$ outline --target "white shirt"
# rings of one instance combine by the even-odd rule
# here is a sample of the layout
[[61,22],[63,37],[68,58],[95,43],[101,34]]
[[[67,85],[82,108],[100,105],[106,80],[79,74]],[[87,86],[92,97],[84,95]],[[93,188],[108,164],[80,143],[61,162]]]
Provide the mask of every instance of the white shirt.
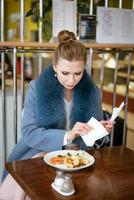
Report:
[[64,103],[66,114],[66,129],[67,131],[64,137],[63,144],[64,145],[66,145],[68,143],[67,140],[67,136],[68,132],[70,129],[70,117],[72,106],[72,100],[70,101],[69,102],[64,99]]

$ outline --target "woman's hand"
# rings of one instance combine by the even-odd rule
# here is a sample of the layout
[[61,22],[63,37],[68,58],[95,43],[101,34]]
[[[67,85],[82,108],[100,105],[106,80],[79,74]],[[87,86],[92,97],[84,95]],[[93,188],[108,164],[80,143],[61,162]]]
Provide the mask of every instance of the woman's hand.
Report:
[[101,120],[100,123],[106,128],[107,132],[111,133],[109,132],[111,132],[113,127],[115,123],[115,121],[106,120],[108,121]]
[[94,128],[85,123],[77,122],[74,126],[71,131],[69,131],[67,138],[68,142],[69,141],[73,140],[80,135],[87,134],[89,131],[93,129]]

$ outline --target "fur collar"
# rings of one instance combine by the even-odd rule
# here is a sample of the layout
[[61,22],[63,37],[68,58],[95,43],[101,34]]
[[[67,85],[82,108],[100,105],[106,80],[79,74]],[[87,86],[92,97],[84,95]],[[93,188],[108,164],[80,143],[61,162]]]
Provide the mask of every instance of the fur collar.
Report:
[[[64,107],[64,99],[63,101],[64,93],[64,89],[55,76],[54,77],[55,73],[51,64],[41,75],[40,75],[36,82],[36,117],[37,123],[39,126],[43,126],[46,128],[50,128],[65,129],[66,117],[66,115]],[[77,121],[83,122],[87,122],[93,115],[96,119],[100,120],[102,117],[102,112],[100,104],[99,91],[98,89],[87,73],[86,71],[85,71],[81,80],[77,86],[75,88],[73,94],[73,105],[71,114],[70,119],[71,117],[71,129]]]

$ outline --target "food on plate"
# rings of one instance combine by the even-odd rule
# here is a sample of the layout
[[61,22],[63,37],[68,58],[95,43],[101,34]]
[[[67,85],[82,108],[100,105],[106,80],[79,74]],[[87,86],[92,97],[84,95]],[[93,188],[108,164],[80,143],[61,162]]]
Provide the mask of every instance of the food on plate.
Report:
[[72,154],[68,153],[65,155],[58,155],[51,158],[50,161],[53,165],[62,164],[64,164],[66,167],[71,168],[79,167],[85,165],[87,165],[89,162],[89,160],[85,159],[82,154],[81,156],[79,153],[75,155],[70,155]]

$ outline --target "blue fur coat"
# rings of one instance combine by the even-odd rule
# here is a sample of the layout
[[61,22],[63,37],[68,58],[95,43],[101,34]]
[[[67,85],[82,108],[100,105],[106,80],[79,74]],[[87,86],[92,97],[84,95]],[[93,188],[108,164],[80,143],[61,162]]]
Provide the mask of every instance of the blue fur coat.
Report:
[[[52,66],[49,67],[49,68],[43,72],[37,81],[36,86],[37,93],[36,96],[37,101],[36,102],[36,110],[37,122],[39,126],[43,126],[48,129],[49,128],[54,128],[65,129],[66,117],[66,116],[63,97],[64,99],[64,90],[62,86],[54,75],[55,73]],[[93,115],[96,119],[101,120],[102,118],[101,102],[100,100],[99,91],[97,87],[86,72],[85,70],[83,76],[79,83],[75,88],[73,94],[73,105],[71,114],[70,118],[71,124],[71,129],[77,121],[83,122],[87,122]]]
[[[23,115],[22,122],[22,136],[20,140],[16,145],[12,151],[8,159],[9,162],[15,160],[31,158],[33,156],[42,151],[51,151],[58,150],[62,149],[64,137],[66,132],[65,128],[66,120],[66,115],[65,111],[63,97],[64,99],[64,90],[62,86],[55,77],[54,74],[53,66],[51,65],[41,74],[37,80],[31,81],[30,86],[25,99]],[[99,90],[85,70],[81,80],[74,90],[73,95],[73,104],[70,118],[71,124],[71,129],[77,121],[83,122],[87,122],[93,115],[96,119],[101,120],[102,118],[101,102],[100,99]],[[81,149],[85,149],[87,148],[81,137],[77,137],[73,142],[79,144]],[[6,177],[7,171],[5,170],[3,174],[2,181]]]

